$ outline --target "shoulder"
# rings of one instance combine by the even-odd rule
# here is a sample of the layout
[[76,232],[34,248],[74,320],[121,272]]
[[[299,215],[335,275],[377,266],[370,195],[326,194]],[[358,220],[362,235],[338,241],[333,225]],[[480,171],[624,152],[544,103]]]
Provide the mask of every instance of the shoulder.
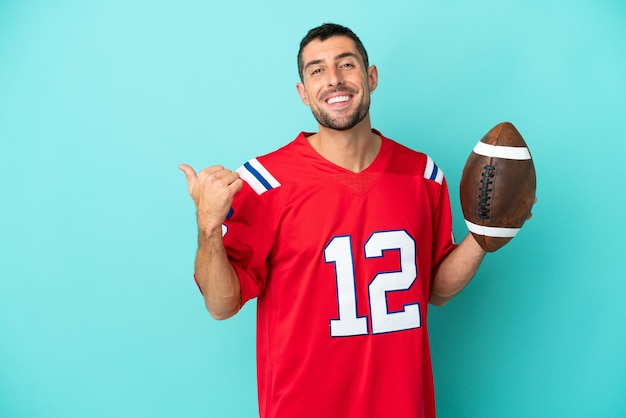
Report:
[[242,180],[250,186],[259,196],[266,192],[278,189],[290,180],[293,175],[294,168],[303,157],[304,149],[303,143],[306,143],[305,133],[300,133],[293,141],[274,151],[267,154],[250,159],[243,164],[236,170]]
[[442,185],[444,178],[444,173],[432,158],[428,154],[414,150],[391,139],[383,137],[383,140],[388,142],[393,151],[391,166],[391,170],[415,176],[420,176],[427,180]]
[[254,158],[247,161],[236,170],[242,180],[246,183],[259,195],[261,195],[266,192],[272,190],[281,186],[280,181],[274,177],[264,164],[260,162],[258,158]]

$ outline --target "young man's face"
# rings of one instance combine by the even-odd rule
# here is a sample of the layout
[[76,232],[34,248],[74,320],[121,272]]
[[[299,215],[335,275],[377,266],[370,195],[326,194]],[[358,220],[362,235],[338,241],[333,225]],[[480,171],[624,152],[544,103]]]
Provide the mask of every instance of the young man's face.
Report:
[[375,66],[365,67],[363,60],[354,43],[350,38],[343,36],[334,36],[324,41],[316,40],[309,43],[302,51],[303,72],[302,76],[303,82],[297,85],[298,92],[303,102],[310,107],[319,124],[330,129],[341,130],[351,129],[364,119],[368,115],[370,102],[370,94],[377,86],[377,71]]

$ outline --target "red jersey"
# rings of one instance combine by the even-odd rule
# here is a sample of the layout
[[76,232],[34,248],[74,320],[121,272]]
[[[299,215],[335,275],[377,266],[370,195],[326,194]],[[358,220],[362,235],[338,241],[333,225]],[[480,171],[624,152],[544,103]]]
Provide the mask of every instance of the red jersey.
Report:
[[272,153],[249,161],[237,170],[245,185],[235,197],[231,211],[223,227],[225,247],[240,279],[243,303],[257,296],[257,356],[259,409],[261,418],[362,418],[375,417],[414,418],[435,416],[433,382],[426,319],[432,277],[442,259],[455,248],[448,191],[443,174],[427,155],[411,150],[373,131],[382,137],[382,146],[375,160],[365,171],[354,173],[333,164],[314,151],[303,132],[291,143]]

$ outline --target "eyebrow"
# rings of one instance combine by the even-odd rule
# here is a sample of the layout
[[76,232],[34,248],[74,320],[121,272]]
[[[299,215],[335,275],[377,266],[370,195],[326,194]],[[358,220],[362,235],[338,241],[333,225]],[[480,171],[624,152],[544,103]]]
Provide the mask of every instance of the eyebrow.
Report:
[[[352,52],[344,52],[334,57],[335,61],[345,58],[350,57],[352,57],[358,60],[360,58],[359,57],[356,53]],[[312,66],[320,64],[324,61],[320,59],[316,60],[313,60],[304,65],[303,69],[306,69]]]

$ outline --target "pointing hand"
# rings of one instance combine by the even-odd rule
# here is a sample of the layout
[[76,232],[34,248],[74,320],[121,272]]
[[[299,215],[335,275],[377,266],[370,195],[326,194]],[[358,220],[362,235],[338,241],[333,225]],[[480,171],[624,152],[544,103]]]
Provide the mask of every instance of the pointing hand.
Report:
[[242,188],[243,182],[239,177],[238,173],[232,171],[221,166],[214,166],[201,170],[197,175],[193,168],[186,164],[181,164],[178,168],[184,172],[188,185],[188,191],[196,206],[199,227],[206,230],[217,229],[221,231],[221,227],[231,207],[234,195]]

